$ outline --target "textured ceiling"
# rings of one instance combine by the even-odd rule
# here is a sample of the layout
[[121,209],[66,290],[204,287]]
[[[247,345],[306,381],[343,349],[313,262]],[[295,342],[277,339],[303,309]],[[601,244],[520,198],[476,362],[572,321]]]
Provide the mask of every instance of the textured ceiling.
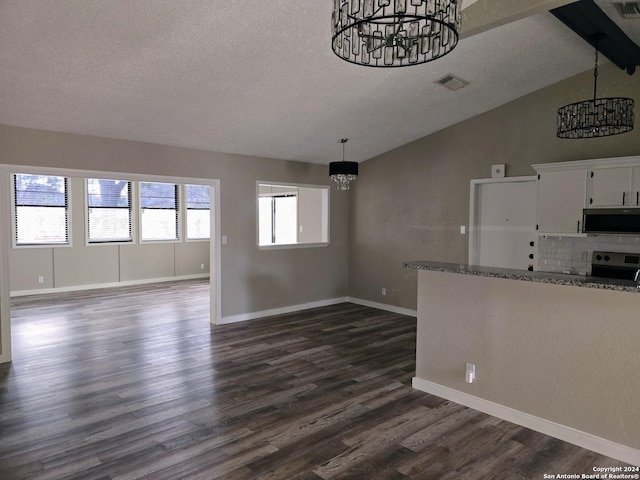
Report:
[[[592,68],[593,54],[590,47],[548,13],[534,15],[463,39],[451,54],[432,63],[400,69],[374,69],[352,65],[337,58],[330,49],[331,0],[249,0],[241,1],[215,0],[55,0],[1,0],[0,5],[0,124],[135,140],[216,151],[328,164],[342,155],[338,139],[348,136],[347,160],[362,161],[493,108],[528,93]],[[455,93],[433,83],[450,72],[471,83]]]

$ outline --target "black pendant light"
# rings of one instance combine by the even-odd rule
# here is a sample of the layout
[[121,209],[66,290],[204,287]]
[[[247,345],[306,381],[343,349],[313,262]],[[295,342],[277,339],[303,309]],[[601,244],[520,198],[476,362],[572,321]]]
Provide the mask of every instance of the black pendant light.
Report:
[[345,145],[348,140],[347,138],[343,138],[338,142],[343,144],[342,162],[331,162],[329,165],[329,177],[336,182],[338,190],[349,190],[351,181],[355,181],[358,175],[358,163],[356,162],[345,161]]

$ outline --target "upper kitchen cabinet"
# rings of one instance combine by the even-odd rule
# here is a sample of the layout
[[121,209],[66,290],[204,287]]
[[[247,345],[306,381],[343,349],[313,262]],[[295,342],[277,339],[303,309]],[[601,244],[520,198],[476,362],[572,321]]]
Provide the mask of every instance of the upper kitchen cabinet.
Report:
[[582,217],[584,208],[607,207],[640,207],[640,156],[600,159],[531,165],[538,172],[537,193],[537,234],[573,236],[582,235]]
[[588,199],[587,203],[589,207],[605,207],[640,206],[640,166],[619,166],[617,167],[593,168],[589,169],[588,182]]
[[631,194],[630,201],[631,199],[631,204],[636,206],[640,206],[640,166],[636,166],[632,168],[632,183]]
[[538,173],[537,192],[537,234],[577,235],[581,233],[582,212],[585,205],[586,182],[587,168],[568,168],[564,169],[558,168],[558,164],[533,165]]

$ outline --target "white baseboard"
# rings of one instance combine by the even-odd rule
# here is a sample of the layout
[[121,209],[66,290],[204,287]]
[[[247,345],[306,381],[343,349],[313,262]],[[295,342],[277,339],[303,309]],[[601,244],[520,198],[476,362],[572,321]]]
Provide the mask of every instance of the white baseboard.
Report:
[[601,454],[640,467],[640,451],[624,445],[560,424],[513,409],[452,388],[414,377],[412,383],[413,388],[428,393],[432,394],[516,424]]
[[401,307],[370,301],[353,297],[347,297],[347,301],[356,304],[369,307],[404,315],[413,317],[417,317],[417,310],[413,310]]
[[340,297],[338,298],[323,300],[302,304],[294,305],[272,309],[241,314],[222,317],[218,324],[227,324],[234,323],[256,319],[271,316],[284,314],[314,308],[338,304],[348,302],[347,297]]
[[125,286],[140,285],[186,280],[208,278],[211,276],[208,273],[204,274],[198,274],[156,278],[105,283],[60,287],[39,289],[15,291],[10,292],[10,297],[16,297],[32,295],[59,293],[90,290]]

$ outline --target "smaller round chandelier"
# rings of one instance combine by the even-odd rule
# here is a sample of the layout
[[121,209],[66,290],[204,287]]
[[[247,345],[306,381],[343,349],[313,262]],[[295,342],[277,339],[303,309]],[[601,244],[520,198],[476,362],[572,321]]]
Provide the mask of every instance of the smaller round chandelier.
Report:
[[356,64],[375,67],[400,67],[421,64],[440,58],[453,50],[459,41],[461,0],[333,0],[332,29],[332,49],[335,54],[346,61]]
[[573,103],[559,108],[557,114],[557,138],[573,139],[603,137],[625,133],[631,131],[634,125],[634,100],[629,98],[597,98],[598,58],[598,52],[597,43],[600,37],[594,37],[595,47],[594,90],[593,99]]
[[351,181],[355,181],[358,175],[358,162],[345,161],[345,145],[348,139],[344,138],[339,141],[343,145],[342,161],[334,162],[330,162],[329,167],[329,177],[336,182],[338,190],[349,190]]

